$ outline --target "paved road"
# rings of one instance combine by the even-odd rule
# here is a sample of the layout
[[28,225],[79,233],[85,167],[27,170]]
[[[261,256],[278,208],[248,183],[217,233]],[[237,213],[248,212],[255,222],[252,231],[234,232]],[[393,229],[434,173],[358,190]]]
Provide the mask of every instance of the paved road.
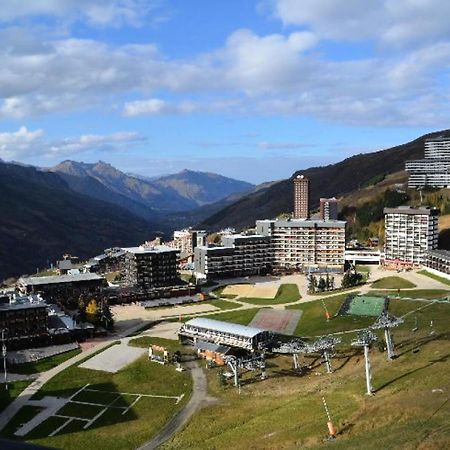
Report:
[[194,413],[195,413],[201,408],[216,401],[207,395],[207,379],[202,369],[197,366],[195,362],[191,362],[186,365],[191,371],[193,383],[193,392],[191,398],[185,407],[176,414],[173,417],[162,429],[157,435],[148,442],[142,446],[139,450],[151,450],[156,449],[168,440],[187,423]]

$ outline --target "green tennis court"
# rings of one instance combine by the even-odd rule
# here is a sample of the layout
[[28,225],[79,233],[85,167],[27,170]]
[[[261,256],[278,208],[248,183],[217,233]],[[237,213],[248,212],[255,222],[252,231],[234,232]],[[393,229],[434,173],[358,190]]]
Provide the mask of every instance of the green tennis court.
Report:
[[350,305],[348,309],[347,314],[360,316],[379,316],[383,312],[385,305],[385,300],[383,297],[367,296],[355,296],[351,301]]

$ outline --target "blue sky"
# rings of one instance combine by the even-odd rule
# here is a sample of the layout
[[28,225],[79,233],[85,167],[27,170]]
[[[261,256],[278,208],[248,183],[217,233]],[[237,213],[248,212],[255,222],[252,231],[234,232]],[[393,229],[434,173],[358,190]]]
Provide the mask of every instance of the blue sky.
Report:
[[89,162],[104,160],[125,171],[151,176],[176,172],[184,168],[216,172],[257,183],[290,176],[294,170],[336,162],[353,154],[377,150],[406,142],[424,133],[449,127],[450,2],[439,0],[224,0],[95,0],[0,0],[0,51],[3,57],[0,72],[0,158],[49,167],[65,159]]

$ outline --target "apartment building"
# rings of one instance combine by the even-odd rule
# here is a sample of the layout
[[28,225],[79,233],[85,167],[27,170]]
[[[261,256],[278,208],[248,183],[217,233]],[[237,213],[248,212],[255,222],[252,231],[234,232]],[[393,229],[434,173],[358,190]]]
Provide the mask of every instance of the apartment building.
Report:
[[16,285],[19,292],[26,295],[31,294],[42,294],[49,302],[59,302],[64,303],[69,299],[76,299],[82,294],[86,294],[96,292],[106,285],[105,278],[94,273],[81,273],[77,274],[71,274],[56,276],[30,277],[23,277],[18,280]]
[[23,348],[28,345],[33,346],[41,345],[46,343],[48,339],[48,314],[46,302],[38,295],[21,296],[4,294],[6,295],[0,295],[0,330],[5,329],[5,337],[8,342],[8,347],[11,349]]
[[331,220],[338,220],[338,203],[337,199],[333,197],[334,198],[320,198],[320,220],[324,220],[328,221]]
[[259,234],[271,237],[273,261],[274,267],[281,270],[320,271],[343,272],[345,262],[345,238],[346,222],[335,220],[294,220],[260,220],[255,223]]
[[222,246],[214,246],[212,247],[202,246],[195,248],[194,261],[195,271],[198,277],[207,278],[234,277],[261,274],[270,272],[272,268],[272,261],[271,242],[269,237],[258,235],[249,235],[234,234],[222,236]]
[[310,204],[310,182],[308,178],[303,175],[297,175],[294,179],[294,219],[308,219],[310,214],[309,212]]
[[385,220],[385,257],[384,264],[387,266],[399,267],[408,266],[420,266],[424,264],[426,260],[427,251],[436,249],[438,241],[438,217],[439,211],[435,208],[424,207],[418,208],[414,208],[407,206],[395,208],[384,208]]
[[124,270],[124,284],[127,286],[134,286],[146,290],[167,286],[175,285],[179,282],[177,270],[177,258],[180,250],[160,245],[158,246],[144,246],[124,248],[125,253]]
[[441,137],[425,140],[424,159],[405,161],[405,169],[409,174],[408,187],[413,188],[422,188],[426,186],[438,188],[443,188],[450,187],[450,138]]
[[440,276],[450,279],[450,251],[446,250],[430,250],[426,253],[426,257],[424,265],[426,266],[427,270]]
[[192,254],[196,246],[202,246],[206,245],[207,235],[206,230],[199,230],[185,229],[183,230],[178,230],[174,231],[173,238],[167,245],[173,248],[177,248],[181,252],[182,256]]
[[212,246],[197,246],[194,251],[194,270],[197,278],[211,279],[212,278],[226,278],[235,276],[234,247]]

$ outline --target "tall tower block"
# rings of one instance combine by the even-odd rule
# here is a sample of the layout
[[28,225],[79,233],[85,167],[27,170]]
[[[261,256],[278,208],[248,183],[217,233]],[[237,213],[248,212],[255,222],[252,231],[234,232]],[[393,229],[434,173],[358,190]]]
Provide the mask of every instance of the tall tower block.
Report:
[[309,179],[302,175],[297,175],[294,179],[294,219],[309,219],[309,208],[310,186]]

